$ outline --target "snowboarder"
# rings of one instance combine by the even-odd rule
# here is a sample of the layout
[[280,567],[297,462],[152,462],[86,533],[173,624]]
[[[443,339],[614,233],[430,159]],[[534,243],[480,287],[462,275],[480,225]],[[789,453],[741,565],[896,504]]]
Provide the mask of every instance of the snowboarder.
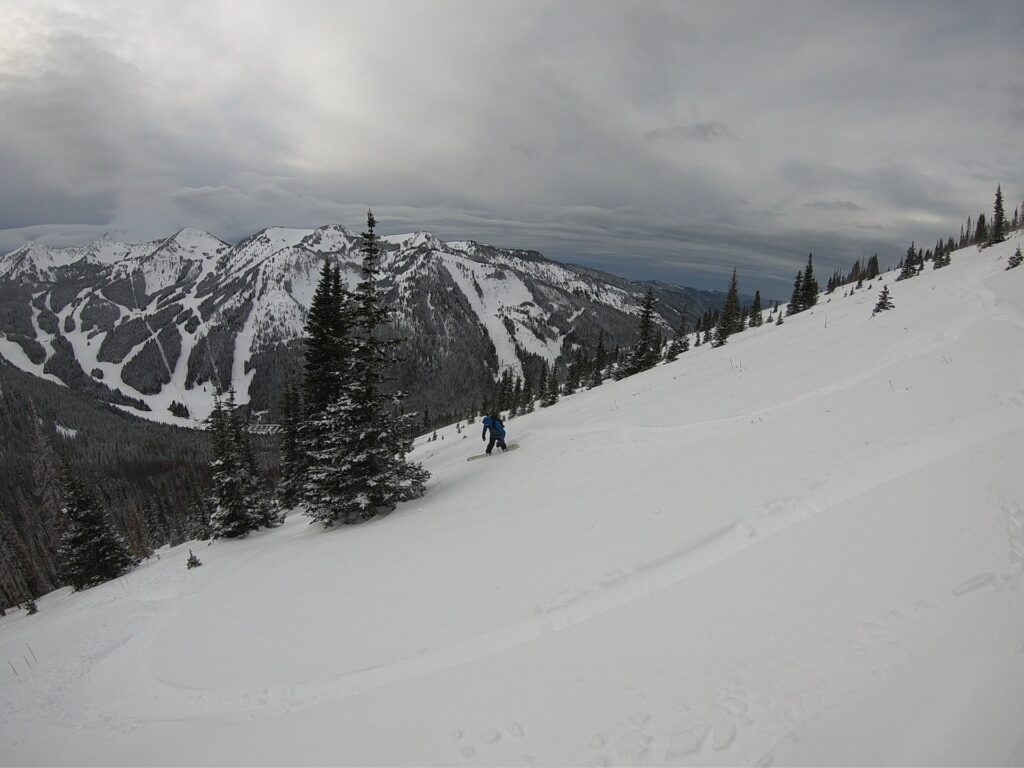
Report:
[[503,424],[497,416],[485,416],[482,421],[483,425],[482,440],[487,438],[488,431],[490,431],[490,439],[485,452],[486,455],[490,456],[495,443],[503,451],[507,451],[507,446],[505,442],[505,429]]

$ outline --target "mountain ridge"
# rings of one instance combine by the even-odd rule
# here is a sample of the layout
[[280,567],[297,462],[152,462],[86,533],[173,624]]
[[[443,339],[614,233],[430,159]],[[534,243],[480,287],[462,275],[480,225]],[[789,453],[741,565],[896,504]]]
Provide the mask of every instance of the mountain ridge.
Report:
[[[338,266],[350,288],[359,281],[361,236],[338,223],[311,228],[265,227],[232,245],[201,229],[186,227],[167,237],[137,244],[106,239],[59,249],[33,241],[0,257],[0,355],[22,370],[93,394],[155,420],[187,426],[208,416],[215,391],[235,386],[240,402],[249,405],[255,419],[274,420],[286,377],[301,368],[301,334],[323,258]],[[662,283],[640,283],[589,268],[552,261],[537,251],[500,247],[469,240],[444,241],[427,230],[382,235],[382,288],[395,313],[395,331],[409,339],[406,360],[395,373],[398,386],[410,393],[409,407],[457,416],[487,397],[503,370],[535,378],[543,364],[554,365],[581,346],[593,350],[600,335],[609,348],[631,344],[642,295],[650,285],[659,297],[659,321],[667,335],[686,311],[690,320],[721,304],[722,294]]]

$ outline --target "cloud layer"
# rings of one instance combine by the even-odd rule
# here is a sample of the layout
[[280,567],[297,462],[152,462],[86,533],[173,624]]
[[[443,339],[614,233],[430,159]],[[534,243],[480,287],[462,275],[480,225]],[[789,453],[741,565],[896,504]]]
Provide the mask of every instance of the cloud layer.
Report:
[[1024,18],[1016,4],[917,4],[481,2],[163,2],[55,3],[14,0],[0,11],[0,252],[31,238],[76,243],[111,232],[133,239],[160,237],[188,224],[233,241],[267,225],[313,226],[336,221],[356,228],[371,205],[387,231],[427,228],[446,238],[470,238],[523,247],[626,275],[721,288],[736,265],[744,288],[782,296],[810,250],[822,272],[877,251],[885,264],[896,260],[910,239],[927,240],[958,231],[961,219],[987,209],[999,181],[1012,206],[1024,157],[1019,44]]

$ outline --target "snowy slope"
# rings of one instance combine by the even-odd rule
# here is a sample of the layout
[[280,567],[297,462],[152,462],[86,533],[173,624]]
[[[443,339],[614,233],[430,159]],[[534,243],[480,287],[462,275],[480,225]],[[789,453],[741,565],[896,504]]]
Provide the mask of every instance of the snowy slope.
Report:
[[1003,271],[1019,237],[997,247],[953,253],[953,266],[891,285],[896,309],[870,317],[881,282],[775,325],[745,331],[718,350],[705,345],[653,371],[578,394],[508,424],[517,452],[469,464],[464,459],[481,448],[477,425],[416,447],[433,476],[426,497],[370,524],[326,532],[294,513],[282,528],[238,541],[191,544],[204,567],[186,571],[187,545],[167,552],[116,582],[74,595],[65,590],[41,598],[39,615],[0,618],[0,657],[11,662],[0,690],[0,762],[7,764],[685,765],[788,764],[1021,764],[1024,760],[1024,472],[1024,270]]

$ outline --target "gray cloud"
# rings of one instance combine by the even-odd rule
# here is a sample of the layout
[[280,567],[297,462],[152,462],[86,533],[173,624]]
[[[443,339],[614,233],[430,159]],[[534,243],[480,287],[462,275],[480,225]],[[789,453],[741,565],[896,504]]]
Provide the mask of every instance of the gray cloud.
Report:
[[708,142],[728,138],[736,138],[725,123],[715,120],[695,123],[688,125],[678,125],[667,128],[661,128],[650,131],[644,134],[644,138],[649,141],[658,141],[668,139],[679,139],[689,141]]
[[877,251],[897,259],[908,243],[958,232],[961,219],[990,208],[994,185],[1001,181],[1008,201],[1024,196],[1007,172],[1024,166],[1019,124],[1012,127],[1023,20],[1012,3],[987,5],[985,14],[953,2],[931,4],[927,15],[905,4],[851,5],[657,2],[618,5],[535,0],[511,5],[488,2],[247,3],[244,18],[230,0],[102,4],[9,0],[0,52],[0,250],[36,237],[55,244],[117,232],[132,239],[156,238],[189,224],[234,241],[266,225],[314,226],[334,222],[358,228],[369,205],[389,232],[426,227],[447,238],[472,238],[531,249],[627,275],[721,288],[736,265],[746,286],[782,296],[810,250],[823,272]]
[[850,201],[843,201],[839,200],[833,201],[826,201],[820,200],[804,204],[804,208],[809,208],[826,211],[839,211],[846,212],[863,211],[867,209]]

